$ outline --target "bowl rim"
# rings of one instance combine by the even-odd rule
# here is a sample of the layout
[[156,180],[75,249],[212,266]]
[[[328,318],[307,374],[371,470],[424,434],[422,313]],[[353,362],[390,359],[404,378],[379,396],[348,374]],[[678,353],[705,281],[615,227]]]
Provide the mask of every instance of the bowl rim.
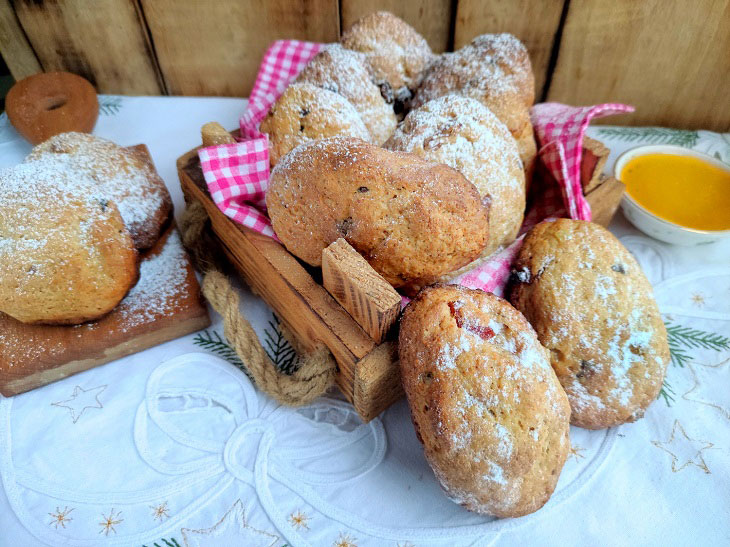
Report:
[[[691,149],[675,145],[667,145],[658,144],[654,145],[642,145],[631,148],[618,155],[613,167],[614,178],[621,181],[620,174],[625,164],[637,157],[650,154],[657,154],[689,156],[702,160],[730,174],[730,165],[710,155]],[[667,226],[699,235],[723,237],[730,236],[730,229],[724,230],[704,230],[687,227],[665,219],[652,212],[636,201],[626,190],[622,198],[652,218]]]

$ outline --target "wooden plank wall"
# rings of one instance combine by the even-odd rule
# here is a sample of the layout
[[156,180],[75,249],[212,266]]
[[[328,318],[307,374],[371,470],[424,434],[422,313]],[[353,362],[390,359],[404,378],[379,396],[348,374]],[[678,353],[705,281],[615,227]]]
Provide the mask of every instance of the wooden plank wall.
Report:
[[579,105],[614,100],[636,105],[636,114],[609,119],[610,123],[649,124],[730,131],[730,0],[265,0],[219,0],[212,2],[205,0],[95,0],[91,9],[88,0],[0,0],[0,51],[16,79],[44,70],[69,70],[87,77],[101,92],[131,94],[167,94],[244,96],[249,93],[261,56],[272,40],[287,37],[319,41],[335,41],[342,30],[366,13],[384,8],[402,17],[425,36],[436,53],[460,47],[480,33],[510,31],[527,43],[535,70],[537,98]]

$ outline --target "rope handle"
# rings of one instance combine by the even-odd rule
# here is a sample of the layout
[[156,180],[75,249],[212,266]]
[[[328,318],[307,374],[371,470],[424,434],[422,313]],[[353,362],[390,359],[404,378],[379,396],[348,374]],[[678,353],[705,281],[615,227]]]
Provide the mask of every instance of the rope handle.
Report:
[[[291,376],[278,370],[265,351],[250,323],[239,311],[240,297],[227,276],[221,273],[222,265],[220,247],[210,231],[209,220],[202,203],[194,199],[183,212],[180,225],[182,240],[196,267],[203,274],[202,293],[211,305],[223,318],[224,334],[259,388],[280,403],[289,406],[301,406],[309,403],[326,392],[334,383],[336,364],[329,350],[324,345],[312,352],[300,354],[300,367]],[[286,337],[291,340],[295,340],[294,336],[285,326],[281,325]]]

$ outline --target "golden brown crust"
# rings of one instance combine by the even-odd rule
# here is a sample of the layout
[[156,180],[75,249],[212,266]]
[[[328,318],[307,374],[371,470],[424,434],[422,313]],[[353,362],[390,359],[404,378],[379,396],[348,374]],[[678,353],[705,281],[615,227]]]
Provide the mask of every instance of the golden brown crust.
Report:
[[516,139],[525,131],[526,124],[530,124],[529,109],[534,101],[534,77],[527,52],[523,44],[513,36],[508,34],[489,34],[477,37],[473,41],[456,52],[443,54],[436,59],[427,72],[413,100],[412,106],[416,107],[441,96],[456,93],[473,98],[488,107],[508,128]]
[[296,82],[307,82],[339,94],[346,98],[360,115],[371,136],[371,141],[379,145],[386,141],[395,128],[397,120],[391,105],[387,104],[378,87],[371,80],[363,54],[344,48],[338,44],[330,44],[316,55],[298,76]]
[[343,33],[340,42],[345,48],[364,53],[374,81],[378,85],[387,85],[398,100],[406,102],[420,83],[424,73],[433,58],[433,54],[425,38],[403,20],[389,12],[381,11],[362,17]]
[[145,158],[108,140],[83,133],[68,132],[57,135],[34,147],[26,161],[40,160],[44,155],[54,154],[67,156],[74,162],[76,171],[94,180],[102,191],[117,206],[138,250],[150,248],[157,241],[172,212],[172,200],[164,183],[154,169],[149,166]]
[[370,142],[370,134],[358,113],[345,97],[333,92],[306,82],[291,84],[276,102],[260,125],[260,130],[268,134],[269,142],[270,164],[274,167],[281,157],[305,142],[339,135],[355,137]]
[[274,231],[292,253],[312,265],[320,265],[322,249],[342,236],[393,286],[411,290],[432,282],[442,275],[468,263],[478,256],[487,241],[488,208],[483,205],[475,187],[455,170],[444,165],[428,162],[412,154],[391,152],[354,138],[336,137],[303,144],[283,158],[272,171],[266,200]]
[[413,420],[428,461],[448,496],[472,511],[500,517],[516,517],[536,511],[546,503],[554,489],[570,448],[569,433],[570,406],[550,365],[548,354],[523,316],[506,302],[490,293],[452,285],[436,285],[425,289],[406,308],[400,324],[399,345],[400,369]]
[[428,160],[445,164],[456,169],[475,185],[484,202],[491,203],[489,219],[489,242],[480,256],[485,257],[514,240],[522,224],[525,207],[525,178],[515,140],[504,124],[497,119],[494,114],[476,100],[456,95],[448,95],[431,101],[409,113],[385,145],[388,149],[409,152]]
[[97,190],[95,182],[84,178],[66,158],[52,155],[36,161],[25,163],[0,173],[0,310],[24,323],[74,324],[101,317],[115,307],[137,280],[137,252],[116,206]]
[[571,402],[572,424],[591,429],[611,427],[640,418],[648,406],[657,398],[669,358],[666,331],[653,295],[651,286],[634,258],[609,231],[597,224],[577,220],[561,219],[554,222],[539,224],[528,233],[514,266],[513,281],[509,290],[510,300],[530,321],[544,346],[550,350],[552,364]]

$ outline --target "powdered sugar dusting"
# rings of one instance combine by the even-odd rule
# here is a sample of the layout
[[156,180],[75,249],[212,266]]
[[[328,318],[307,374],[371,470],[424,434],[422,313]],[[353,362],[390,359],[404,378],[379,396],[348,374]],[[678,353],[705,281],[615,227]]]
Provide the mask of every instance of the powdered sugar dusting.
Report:
[[57,135],[34,148],[26,161],[35,162],[48,155],[65,156],[76,176],[82,176],[98,186],[98,191],[104,194],[106,198],[115,203],[127,228],[132,232],[144,229],[144,224],[154,217],[163,206],[167,191],[162,184],[155,184],[156,175],[147,164],[137,160],[130,152],[108,140],[81,133],[68,132]]
[[476,99],[488,105],[508,126],[513,133],[521,129],[507,121],[508,109],[521,105],[525,108],[529,107],[534,97],[534,81],[526,50],[523,44],[513,36],[508,34],[486,34],[478,37],[456,52],[442,54],[434,63],[425,78],[415,97],[415,104],[420,105],[446,94],[454,92]]
[[[0,171],[0,279],[8,283],[13,280],[15,295],[26,295],[27,287],[35,284],[34,278],[52,279],[58,265],[64,263],[64,257],[56,255],[48,249],[84,249],[91,258],[95,258],[103,241],[96,241],[99,235],[93,227],[110,221],[116,213],[110,202],[109,194],[84,172],[77,172],[74,163],[64,156],[49,155]],[[77,224],[69,223],[68,215],[79,215],[83,220]],[[123,238],[118,238],[110,244],[123,245]],[[96,280],[91,278],[90,283],[94,284]]]
[[347,99],[358,112],[369,131],[375,144],[381,144],[386,141],[395,128],[397,121],[393,110],[382,97],[378,88],[370,79],[363,54],[345,49],[338,44],[330,44],[317,54],[297,78],[297,82],[308,82],[341,95]]
[[124,318],[124,323],[126,328],[153,321],[156,317],[170,315],[177,305],[177,300],[181,295],[186,285],[187,271],[187,259],[178,232],[174,230],[169,236],[159,254],[142,261],[140,265],[140,277],[138,282],[129,292],[118,308]]

